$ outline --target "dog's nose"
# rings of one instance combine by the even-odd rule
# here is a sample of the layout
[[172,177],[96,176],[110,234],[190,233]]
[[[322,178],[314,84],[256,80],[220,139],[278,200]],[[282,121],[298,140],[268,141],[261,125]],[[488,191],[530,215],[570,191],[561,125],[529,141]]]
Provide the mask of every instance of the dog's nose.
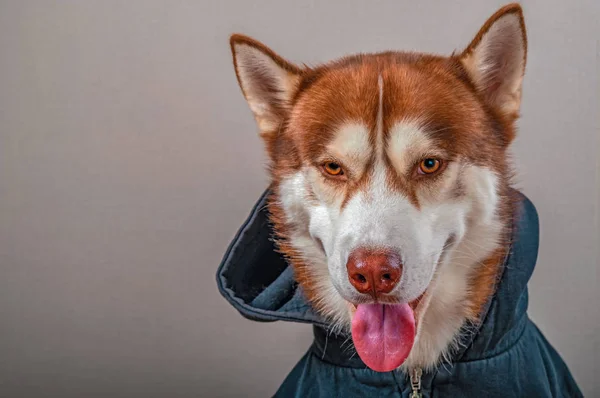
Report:
[[379,294],[391,292],[401,278],[402,270],[402,265],[400,256],[392,251],[368,249],[361,248],[353,251],[349,257],[347,264],[348,275],[350,282],[360,293],[369,294],[376,300]]

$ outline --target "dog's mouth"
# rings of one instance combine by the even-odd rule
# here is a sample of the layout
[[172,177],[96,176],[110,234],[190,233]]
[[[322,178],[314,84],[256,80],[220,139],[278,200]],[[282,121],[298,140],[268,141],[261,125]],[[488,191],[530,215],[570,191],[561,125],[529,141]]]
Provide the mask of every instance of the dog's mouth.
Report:
[[[421,304],[428,289],[427,289],[418,297],[409,303],[399,303],[384,297],[380,298],[373,303],[349,303],[352,322],[352,337],[354,345],[359,356],[366,365],[373,370],[380,372],[386,372],[394,370],[401,366],[409,356],[414,344],[417,332],[419,313],[422,308]],[[436,271],[445,256],[448,248],[454,240],[453,234],[446,241],[444,248],[436,263]]]
[[350,304],[352,316],[352,336],[353,342],[359,356],[366,365],[373,370],[380,372],[385,372],[395,370],[404,362],[411,352],[415,339],[417,327],[417,308],[422,296],[409,303],[398,303],[394,304],[382,303],[358,304],[359,305]]

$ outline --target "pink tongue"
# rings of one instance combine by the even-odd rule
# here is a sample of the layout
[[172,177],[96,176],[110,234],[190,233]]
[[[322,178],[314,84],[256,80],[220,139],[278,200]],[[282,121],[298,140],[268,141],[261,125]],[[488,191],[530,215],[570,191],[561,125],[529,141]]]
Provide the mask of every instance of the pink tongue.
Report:
[[380,372],[386,372],[398,368],[407,358],[412,348],[415,336],[415,326],[414,313],[408,304],[385,305],[381,304],[359,304],[352,321],[352,338],[357,351],[360,357],[367,366],[373,370]]

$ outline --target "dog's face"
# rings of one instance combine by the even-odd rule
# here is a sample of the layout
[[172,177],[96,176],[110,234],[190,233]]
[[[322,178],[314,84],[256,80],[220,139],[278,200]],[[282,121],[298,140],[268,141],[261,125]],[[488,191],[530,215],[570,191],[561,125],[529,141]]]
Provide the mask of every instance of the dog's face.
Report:
[[[368,303],[408,303],[413,310],[424,312],[426,305],[420,302],[435,288],[449,301],[453,301],[453,289],[468,289],[473,263],[481,260],[497,247],[503,223],[499,213],[501,190],[507,179],[505,152],[514,135],[512,125],[518,114],[526,46],[522,15],[519,7],[509,7],[494,15],[462,55],[447,57],[395,52],[353,56],[316,68],[300,68],[285,61],[263,45],[246,37],[233,35],[232,46],[238,79],[257,121],[268,150],[275,194],[272,204],[273,219],[283,247],[296,269],[297,277],[313,303],[323,312],[339,321],[351,320],[357,305]],[[444,267],[453,258],[464,267],[434,283]],[[457,261],[464,256],[474,261]]]

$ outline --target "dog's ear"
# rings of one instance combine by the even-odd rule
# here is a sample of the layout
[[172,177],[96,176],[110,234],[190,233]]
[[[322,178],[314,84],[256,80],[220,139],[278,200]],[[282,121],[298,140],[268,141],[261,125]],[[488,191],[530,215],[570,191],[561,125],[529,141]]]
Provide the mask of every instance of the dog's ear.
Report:
[[525,69],[527,45],[526,32],[522,9],[518,4],[511,4],[502,8],[489,18],[469,45],[460,56],[461,61],[477,89],[488,103],[504,115],[517,118],[520,106],[522,81]]
[[286,61],[262,43],[243,35],[233,34],[230,41],[235,70],[242,91],[255,117],[262,134],[268,134],[279,129],[290,107],[291,100],[299,85],[302,72],[300,68]]

